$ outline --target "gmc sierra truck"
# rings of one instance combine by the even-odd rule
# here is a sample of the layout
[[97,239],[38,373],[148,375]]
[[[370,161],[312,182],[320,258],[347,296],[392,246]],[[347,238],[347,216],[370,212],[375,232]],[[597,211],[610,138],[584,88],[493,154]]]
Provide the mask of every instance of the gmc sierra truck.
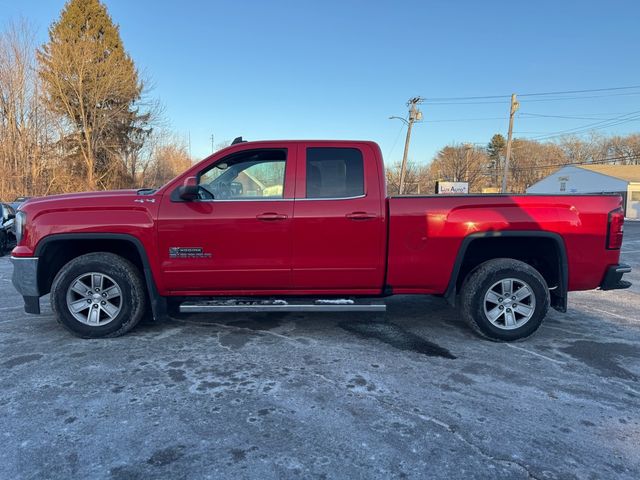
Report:
[[463,317],[476,332],[492,340],[507,341],[525,338],[537,330],[550,307],[566,312],[568,291],[625,288],[631,284],[620,278],[631,268],[619,263],[624,217],[619,195],[472,195],[387,197],[382,156],[377,144],[365,141],[274,141],[244,142],[240,137],[234,144],[210,156],[159,189],[126,190],[68,194],[32,199],[20,207],[15,220],[18,245],[12,250],[13,283],[24,299],[26,313],[40,313],[40,297],[48,293],[57,321],[80,337],[113,337],[130,331],[146,313],[155,320],[178,312],[276,311],[384,311],[384,297],[399,294],[439,295],[458,306]]

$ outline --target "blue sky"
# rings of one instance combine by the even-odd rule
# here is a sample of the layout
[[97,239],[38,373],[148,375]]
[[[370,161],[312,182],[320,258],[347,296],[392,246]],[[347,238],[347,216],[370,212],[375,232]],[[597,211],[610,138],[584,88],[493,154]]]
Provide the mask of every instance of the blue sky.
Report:
[[[105,0],[113,20],[119,24],[125,46],[145,75],[153,80],[153,94],[163,102],[172,128],[185,136],[190,133],[193,157],[199,158],[210,154],[212,132],[216,143],[242,135],[248,139],[306,138],[369,139],[379,142],[388,163],[400,160],[404,138],[401,122],[387,119],[390,115],[406,116],[405,102],[411,96],[436,97],[477,96],[589,89],[640,85],[640,27],[640,2],[634,1],[424,1],[225,1]],[[451,142],[487,142],[494,133],[507,133],[508,99],[497,99],[493,103],[446,105],[422,104],[425,122],[414,127],[410,157],[415,162],[429,162],[436,151]],[[619,91],[613,96],[533,102],[547,97],[523,97],[515,128],[521,138],[550,134],[640,110],[640,89]],[[48,25],[58,17],[65,0],[0,0],[0,26],[11,19],[26,18],[37,28],[39,42],[46,42]],[[640,120],[604,129],[603,133],[627,133],[639,130]],[[530,116],[526,114],[582,117],[573,119]]]

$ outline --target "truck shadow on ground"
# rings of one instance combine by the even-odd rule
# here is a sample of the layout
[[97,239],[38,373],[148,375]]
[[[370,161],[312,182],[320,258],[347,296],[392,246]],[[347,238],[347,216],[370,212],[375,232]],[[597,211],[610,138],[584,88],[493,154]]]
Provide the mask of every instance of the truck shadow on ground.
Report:
[[[278,329],[288,323],[295,322],[298,332],[303,329],[305,337],[324,335],[328,337],[334,336],[340,330],[352,334],[360,339],[381,342],[398,350],[417,353],[422,355],[452,359],[457,358],[450,351],[434,342],[420,336],[394,321],[396,316],[392,314],[378,315],[372,316],[365,313],[334,313],[329,315],[317,313],[308,314],[270,313],[252,313],[243,315],[243,319],[238,321],[238,314],[220,314],[216,315],[196,314],[181,314],[172,318],[174,322],[194,324],[200,326],[223,327],[235,329],[235,335],[240,335],[244,332],[246,336],[252,336],[253,332],[270,331]],[[428,322],[439,323],[441,329],[443,323],[450,323],[450,319],[441,318],[421,319],[420,323]]]
[[409,351],[429,356],[436,356],[451,359],[457,358],[446,349],[413,333],[406,330],[398,325],[389,322],[371,321],[358,321],[342,322],[338,323],[339,327],[347,331],[366,339],[373,339],[378,340],[400,350]]

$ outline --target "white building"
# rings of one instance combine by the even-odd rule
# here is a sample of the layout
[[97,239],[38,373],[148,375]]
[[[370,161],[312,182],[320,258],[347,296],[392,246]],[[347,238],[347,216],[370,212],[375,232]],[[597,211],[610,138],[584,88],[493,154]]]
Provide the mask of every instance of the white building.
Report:
[[640,165],[583,165],[579,166],[567,166],[562,168],[527,188],[527,193],[540,194],[570,194],[593,193],[620,193],[623,197],[623,205],[626,217],[640,219]]

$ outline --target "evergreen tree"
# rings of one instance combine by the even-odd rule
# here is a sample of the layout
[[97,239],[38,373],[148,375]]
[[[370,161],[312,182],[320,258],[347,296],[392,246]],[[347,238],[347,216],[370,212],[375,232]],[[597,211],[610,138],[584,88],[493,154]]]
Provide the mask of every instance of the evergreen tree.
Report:
[[39,73],[43,83],[47,107],[65,119],[65,131],[61,140],[63,148],[73,161],[74,169],[84,177],[87,188],[92,189],[122,184],[122,178],[127,172],[121,159],[123,154],[140,145],[142,132],[147,132],[148,114],[141,114],[135,103],[140,99],[143,88],[133,61],[124,49],[119,30],[110,17],[105,6],[98,0],[69,0],[64,7],[60,17],[49,29],[49,41],[38,51]]
[[490,161],[490,168],[491,168],[494,185],[498,185],[499,176],[502,169],[502,158],[506,145],[506,141],[503,135],[499,134],[495,134],[491,139],[487,146],[486,151]]
[[490,159],[494,160],[499,161],[500,157],[501,156],[506,145],[506,141],[504,137],[500,134],[495,134],[491,139],[487,147],[487,154]]

